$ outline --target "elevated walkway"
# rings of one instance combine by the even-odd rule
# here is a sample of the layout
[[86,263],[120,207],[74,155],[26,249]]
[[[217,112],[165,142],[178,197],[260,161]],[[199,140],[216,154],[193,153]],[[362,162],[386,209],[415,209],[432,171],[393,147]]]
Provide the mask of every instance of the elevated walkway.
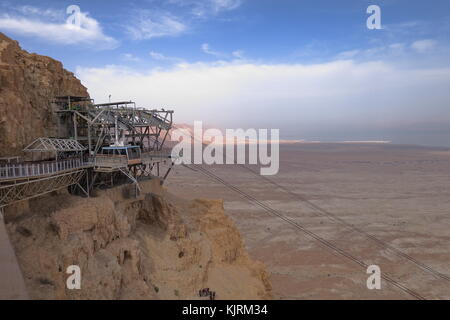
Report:
[[37,163],[35,162],[11,164],[3,166],[0,166],[0,183],[7,182],[12,182],[20,180],[27,180],[46,177],[87,168],[94,166],[92,162],[85,162],[80,159],[66,159],[68,160],[53,161],[41,162]]

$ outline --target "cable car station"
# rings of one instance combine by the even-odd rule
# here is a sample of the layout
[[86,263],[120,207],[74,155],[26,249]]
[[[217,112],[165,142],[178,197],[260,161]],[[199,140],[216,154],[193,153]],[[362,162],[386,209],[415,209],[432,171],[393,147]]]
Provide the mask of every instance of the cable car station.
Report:
[[164,145],[172,125],[173,110],[137,108],[134,102],[129,101],[95,104],[89,97],[61,96],[55,98],[52,103],[55,137],[42,137],[32,141],[23,151],[26,156],[12,156],[0,159],[0,208],[19,201],[32,198],[67,187],[71,193],[89,196],[93,189],[109,187],[126,182],[134,184],[137,196],[140,190],[139,181],[143,179],[159,178],[162,184],[171,170],[173,165],[169,150]]

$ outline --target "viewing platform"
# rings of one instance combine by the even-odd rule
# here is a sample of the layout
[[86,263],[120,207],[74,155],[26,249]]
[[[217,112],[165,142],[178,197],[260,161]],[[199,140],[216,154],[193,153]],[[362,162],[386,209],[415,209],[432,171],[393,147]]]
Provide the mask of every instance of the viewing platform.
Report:
[[70,159],[54,161],[36,162],[13,163],[5,165],[0,165],[0,182],[21,180],[45,177],[77,170],[93,167],[93,162],[83,160],[79,158],[73,158],[75,159]]

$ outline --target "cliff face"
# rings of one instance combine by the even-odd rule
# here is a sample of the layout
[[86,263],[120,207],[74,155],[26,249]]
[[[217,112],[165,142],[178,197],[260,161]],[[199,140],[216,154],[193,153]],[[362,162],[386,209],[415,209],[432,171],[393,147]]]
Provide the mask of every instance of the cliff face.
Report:
[[[230,219],[224,213],[222,200],[198,200],[176,205],[166,200],[171,197],[160,187],[157,179],[141,184],[146,193],[137,199],[124,197],[126,186],[99,192],[96,198],[85,199],[64,193],[30,201],[28,208],[23,208],[20,216],[10,219],[7,226],[31,298],[42,299],[197,299],[199,289],[208,288],[216,292],[216,299],[262,299],[270,297],[270,286],[263,266],[249,258],[243,246],[239,233]],[[81,270],[81,290],[69,290],[66,286],[66,268],[71,265],[78,265]]]
[[60,62],[48,57],[29,53],[21,49],[18,43],[0,32],[0,157],[19,154],[24,147],[38,137],[54,136],[54,121],[49,102],[59,95],[71,95],[88,96],[87,90],[72,73],[64,69]]

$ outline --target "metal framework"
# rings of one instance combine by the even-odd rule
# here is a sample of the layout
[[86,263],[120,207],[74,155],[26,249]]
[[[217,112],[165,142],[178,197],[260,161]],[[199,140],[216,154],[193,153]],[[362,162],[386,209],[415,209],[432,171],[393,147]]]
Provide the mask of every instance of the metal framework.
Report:
[[[75,185],[88,196],[96,181],[99,186],[109,179],[113,185],[114,176],[118,178],[115,183],[123,183],[125,176],[136,188],[136,195],[140,191],[139,180],[155,176],[162,177],[162,183],[171,170],[173,163],[168,152],[163,150],[164,143],[172,126],[173,111],[137,108],[134,102],[130,101],[96,104],[89,97],[61,96],[54,99],[52,107],[57,116],[57,138],[41,137],[29,144],[23,151],[35,153],[43,153],[44,161],[24,162],[17,158],[11,158],[0,160],[0,208],[15,202],[32,198],[67,187],[76,192]],[[99,154],[102,147],[113,145],[131,145],[140,147],[140,158],[132,161],[126,157]],[[170,165],[165,174],[160,175],[161,165]],[[85,175],[86,189],[80,183]],[[54,154],[49,157],[47,153]]]
[[87,191],[80,185],[80,181],[85,174],[85,170],[81,169],[81,170],[72,171],[48,177],[30,180],[18,183],[5,185],[0,185],[0,208],[8,205],[12,203],[33,198],[55,191],[74,185],[76,185],[88,195]]
[[38,138],[26,147],[23,151],[32,152],[80,152],[88,149],[85,147],[76,140],[72,139],[67,139],[45,138]]
[[120,138],[124,144],[131,144],[140,146],[142,150],[161,150],[163,146],[169,131],[172,127],[173,119],[173,110],[162,110],[137,108],[134,102],[130,101],[99,104],[91,104],[78,97],[79,104],[72,103],[68,104],[67,99],[61,99],[55,101],[55,106],[56,112],[59,116],[59,127],[58,131],[61,138],[76,140],[85,146],[89,151],[90,155],[95,156],[102,146],[108,146],[114,143]]
[[120,172],[124,174],[126,177],[132,181],[136,188],[136,191],[139,192],[141,191],[141,189],[137,180],[127,168],[119,168]]

